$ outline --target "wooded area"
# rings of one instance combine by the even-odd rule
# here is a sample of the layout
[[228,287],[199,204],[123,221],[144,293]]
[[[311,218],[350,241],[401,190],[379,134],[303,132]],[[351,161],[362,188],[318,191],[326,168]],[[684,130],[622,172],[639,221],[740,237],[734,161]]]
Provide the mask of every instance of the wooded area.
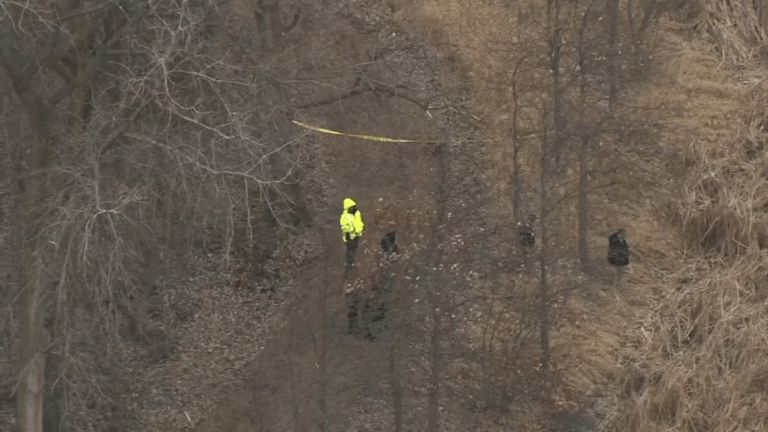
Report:
[[[654,386],[671,380],[656,357],[626,359],[631,368],[605,379],[578,373],[579,349],[597,358],[615,356],[596,341],[569,339],[567,330],[604,319],[605,292],[618,304],[638,304],[636,287],[657,293],[662,280],[684,280],[647,236],[664,243],[661,228],[649,235],[635,221],[666,221],[691,239],[684,248],[739,261],[744,268],[761,268],[758,217],[728,214],[723,183],[684,178],[684,172],[705,173],[717,146],[680,155],[687,132],[671,130],[680,102],[657,96],[652,87],[666,80],[671,22],[718,42],[723,56],[750,62],[765,39],[766,12],[761,5],[649,0],[524,0],[511,4],[465,0],[404,2],[267,0],[106,1],[102,0],[0,0],[0,73],[3,99],[2,208],[2,349],[0,395],[9,407],[0,417],[19,432],[165,430],[363,430],[374,423],[388,430],[564,430],[642,430],[674,424],[718,429],[669,401],[691,398]],[[337,220],[343,198],[354,197],[367,225],[354,268],[345,276]],[[384,313],[374,338],[346,334],[345,291],[352,287]],[[689,342],[718,332],[701,317],[717,302],[699,297],[678,303],[696,319],[675,315]],[[608,235],[627,227],[632,261],[628,282],[605,261]],[[440,143],[392,143],[359,140],[297,128],[293,120],[352,133]],[[611,408],[593,408],[582,390],[590,378],[592,387],[628,389]],[[762,152],[762,96],[752,95],[746,139]],[[732,14],[738,7],[747,8],[738,38],[724,38],[726,26],[704,14]],[[398,253],[390,257],[378,242],[388,232],[397,232]],[[627,345],[666,346],[627,330]],[[646,326],[672,338],[661,317]]]

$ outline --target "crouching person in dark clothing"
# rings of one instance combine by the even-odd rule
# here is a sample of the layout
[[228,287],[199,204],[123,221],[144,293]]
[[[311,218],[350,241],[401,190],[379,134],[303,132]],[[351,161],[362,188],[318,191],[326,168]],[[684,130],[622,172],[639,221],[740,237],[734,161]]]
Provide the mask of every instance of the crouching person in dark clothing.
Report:
[[393,264],[397,259],[397,246],[395,242],[395,232],[389,232],[381,239],[382,250],[377,269],[373,277],[371,293],[365,301],[363,308],[363,320],[365,327],[365,335],[366,339],[373,341],[386,329],[387,325],[386,318],[389,307],[392,301],[393,289],[393,280],[391,272],[393,271]]
[[621,283],[624,271],[629,264],[629,247],[626,238],[625,230],[622,228],[616,232],[609,236],[608,255],[607,259],[609,264],[616,268],[615,287],[619,288]]
[[396,244],[396,233],[397,232],[393,231],[388,233],[381,239],[382,253],[387,256],[393,255],[398,253],[398,248]]

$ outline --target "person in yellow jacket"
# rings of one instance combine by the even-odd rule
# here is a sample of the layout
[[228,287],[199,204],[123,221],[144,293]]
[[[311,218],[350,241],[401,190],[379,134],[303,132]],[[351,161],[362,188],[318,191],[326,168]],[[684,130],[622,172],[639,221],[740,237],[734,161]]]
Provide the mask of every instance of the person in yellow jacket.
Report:
[[346,244],[347,251],[346,256],[346,266],[348,270],[354,262],[354,256],[357,250],[359,238],[363,235],[364,225],[361,215],[361,212],[357,209],[356,202],[349,198],[345,198],[343,202],[343,211],[340,218],[340,223],[343,236],[343,240]]

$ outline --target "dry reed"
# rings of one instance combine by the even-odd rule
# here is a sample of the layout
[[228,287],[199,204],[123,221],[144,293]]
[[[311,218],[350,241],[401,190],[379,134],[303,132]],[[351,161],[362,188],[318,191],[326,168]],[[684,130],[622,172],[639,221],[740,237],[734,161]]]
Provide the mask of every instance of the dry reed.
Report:
[[699,0],[698,5],[699,13],[695,27],[716,41],[719,58],[725,63],[731,65],[741,65],[751,62],[759,52],[759,47],[766,39],[766,33],[764,27],[768,14],[764,6],[755,6],[755,2],[747,0]]
[[[627,369],[623,382],[630,383],[623,412],[611,422],[617,430],[644,431],[768,431],[768,338],[768,319],[764,305],[767,296],[764,282],[768,277],[768,214],[768,179],[765,124],[768,112],[765,96],[765,83],[742,79],[741,86],[732,77],[724,78],[719,73],[703,71],[704,59],[687,52],[677,65],[682,78],[677,89],[686,92],[690,99],[686,103],[691,112],[673,120],[692,128],[694,138],[683,152],[688,171],[682,197],[677,203],[675,218],[691,247],[675,269],[652,284],[650,280],[636,296],[651,307],[651,311],[640,316],[625,335],[633,365]],[[704,30],[718,37],[721,60],[743,73],[745,65],[750,68],[750,77],[765,73],[753,59],[752,48],[765,37],[758,26],[757,12],[748,5],[741,5],[742,16],[736,16],[734,3],[707,1],[701,18]],[[711,91],[690,91],[705,86]]]

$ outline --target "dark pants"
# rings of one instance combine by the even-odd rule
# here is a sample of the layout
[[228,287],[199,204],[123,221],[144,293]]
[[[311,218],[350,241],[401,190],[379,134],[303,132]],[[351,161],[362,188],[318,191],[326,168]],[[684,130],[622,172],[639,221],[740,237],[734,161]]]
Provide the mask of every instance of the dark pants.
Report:
[[360,237],[355,237],[354,239],[350,239],[350,235],[348,232],[346,235],[347,239],[346,244],[347,251],[346,252],[346,266],[348,270],[354,262],[354,259]]

